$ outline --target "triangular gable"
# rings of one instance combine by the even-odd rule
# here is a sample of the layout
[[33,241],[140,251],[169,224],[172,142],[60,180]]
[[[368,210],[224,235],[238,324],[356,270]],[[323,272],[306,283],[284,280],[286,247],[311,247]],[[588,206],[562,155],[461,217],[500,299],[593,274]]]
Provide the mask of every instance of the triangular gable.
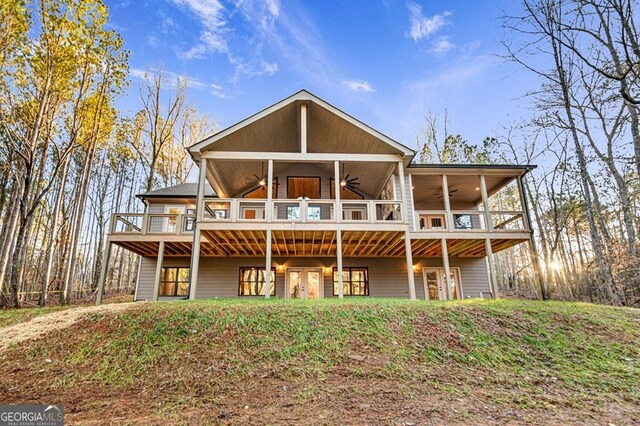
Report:
[[[277,139],[283,143],[287,149],[291,148],[293,143],[297,143],[297,140],[292,142],[291,129],[297,134],[299,123],[295,115],[293,118],[295,125],[291,125],[290,110],[295,103],[307,101],[317,105],[381,142],[385,144],[395,152],[404,156],[412,156],[416,154],[413,150],[383,134],[330,104],[305,90],[302,90],[235,124],[189,147],[189,151],[197,157],[202,152],[214,149],[215,144],[252,125],[258,125],[270,116],[276,118],[278,122],[289,124],[289,129],[284,129]],[[231,150],[248,151],[247,147],[238,148],[239,144],[228,144],[229,147],[220,145],[222,151]],[[258,146],[252,146],[252,151],[271,151]],[[283,151],[283,146],[273,149],[273,151]]]

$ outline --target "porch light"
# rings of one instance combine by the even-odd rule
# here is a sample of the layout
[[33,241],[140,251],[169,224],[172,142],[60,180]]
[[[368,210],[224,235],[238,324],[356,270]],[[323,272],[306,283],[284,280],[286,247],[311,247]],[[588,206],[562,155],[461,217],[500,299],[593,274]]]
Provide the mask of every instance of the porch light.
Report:
[[414,264],[412,268],[414,272],[418,272],[419,269],[419,265],[415,264]]
[[325,273],[329,274],[331,272],[332,268],[330,267],[325,267],[324,270]]
[[279,264],[277,267],[277,269],[279,272],[283,272],[284,270],[284,266],[283,264]]

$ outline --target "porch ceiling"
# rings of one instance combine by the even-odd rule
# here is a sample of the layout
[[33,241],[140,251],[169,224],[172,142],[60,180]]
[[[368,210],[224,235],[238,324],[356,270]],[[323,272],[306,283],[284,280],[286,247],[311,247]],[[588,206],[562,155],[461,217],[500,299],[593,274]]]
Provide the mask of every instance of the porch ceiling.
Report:
[[[255,176],[266,177],[267,173],[267,161],[214,160],[208,162],[208,167],[215,168],[222,184],[228,191],[230,196],[237,197],[249,190],[257,187],[258,181]],[[351,162],[342,164],[340,168],[340,175],[349,175],[350,179],[355,177],[359,178],[360,185],[355,188],[373,199],[384,185],[393,168],[398,166],[394,163],[370,162]],[[308,173],[303,174],[310,176],[323,176],[322,185],[329,185],[329,177],[334,177],[334,164],[326,162],[301,164],[308,166]],[[300,176],[300,163],[295,163],[274,161],[274,178],[279,177],[279,185],[286,185],[286,178],[289,174],[288,170],[295,167],[295,172],[290,176]]]

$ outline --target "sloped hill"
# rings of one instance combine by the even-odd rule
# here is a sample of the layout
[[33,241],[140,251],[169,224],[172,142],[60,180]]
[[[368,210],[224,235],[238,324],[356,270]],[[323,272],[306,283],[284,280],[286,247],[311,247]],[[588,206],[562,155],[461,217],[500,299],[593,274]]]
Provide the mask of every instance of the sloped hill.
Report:
[[498,300],[434,303],[370,299],[366,300],[305,302],[250,300],[138,304],[117,312],[94,312],[65,329],[55,329],[38,339],[15,344],[0,352],[3,375],[0,381],[0,400],[4,403],[62,403],[69,423],[104,424],[110,420],[123,423],[260,424],[534,424],[640,424],[640,311],[582,304]]

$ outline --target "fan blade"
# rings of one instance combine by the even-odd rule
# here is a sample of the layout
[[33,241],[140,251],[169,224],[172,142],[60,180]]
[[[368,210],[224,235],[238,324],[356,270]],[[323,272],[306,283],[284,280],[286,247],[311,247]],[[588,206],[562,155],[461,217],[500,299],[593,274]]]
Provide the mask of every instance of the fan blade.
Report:
[[344,176],[344,179],[342,180],[347,181],[349,180],[349,176],[351,175],[347,174],[345,178]]
[[355,185],[360,185],[360,183],[356,182],[350,182],[349,181],[348,186]]
[[457,189],[452,189],[454,190],[450,190],[449,192],[450,194],[460,191]]
[[254,173],[253,177],[254,175],[257,180],[261,180],[261,178],[255,174]]

